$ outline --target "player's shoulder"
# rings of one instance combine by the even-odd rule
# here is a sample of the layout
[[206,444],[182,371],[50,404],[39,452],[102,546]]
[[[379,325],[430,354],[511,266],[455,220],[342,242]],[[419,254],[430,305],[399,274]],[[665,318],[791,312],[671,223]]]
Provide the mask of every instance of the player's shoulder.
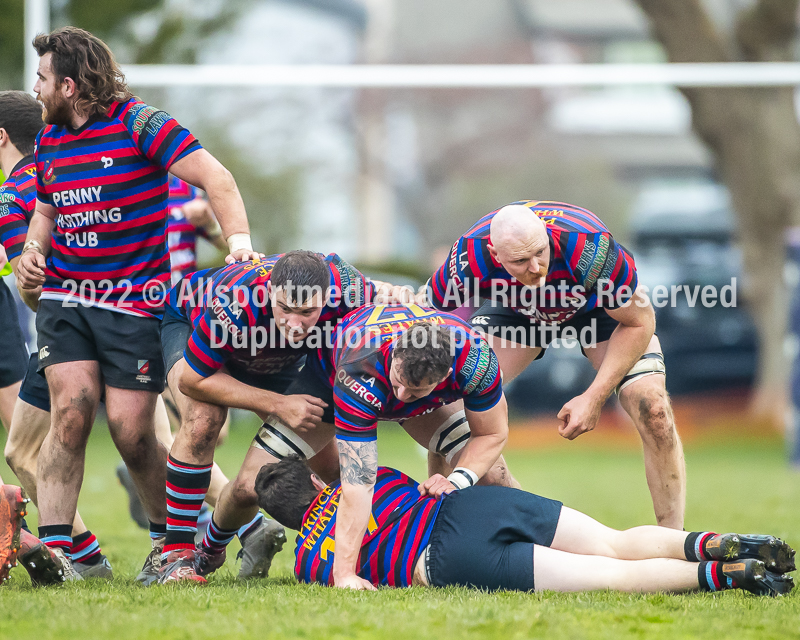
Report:
[[483,240],[488,241],[490,236],[490,229],[492,220],[499,210],[499,208],[481,217],[464,235],[463,238],[469,240]]
[[610,231],[598,216],[587,209],[574,205],[553,201],[531,201],[527,205],[545,224],[551,235],[574,234],[592,235],[603,234],[610,235]]

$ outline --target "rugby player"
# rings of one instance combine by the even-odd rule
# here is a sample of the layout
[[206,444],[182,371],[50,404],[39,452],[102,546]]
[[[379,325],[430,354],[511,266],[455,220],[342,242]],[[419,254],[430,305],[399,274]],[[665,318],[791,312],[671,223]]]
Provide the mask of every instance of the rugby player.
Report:
[[86,442],[103,390],[111,436],[129,469],[147,511],[154,540],[166,533],[166,452],[154,435],[155,402],[165,383],[159,344],[159,323],[169,271],[166,237],[167,170],[207,192],[231,249],[227,261],[257,257],[252,250],[244,207],[232,176],[190,134],[166,113],[142,103],[130,93],[107,45],[86,31],[67,26],[33,39],[40,60],[35,90],[45,109],[45,127],[39,135],[34,156],[37,172],[37,203],[16,272],[21,288],[31,291],[42,286],[37,321],[40,369],[46,373],[54,420],[42,446],[38,466],[40,538],[60,556],[68,579],[80,579],[70,564],[71,528],[82,478]]
[[[0,94],[0,169],[8,178],[0,188],[0,251],[12,270],[18,262],[36,201],[36,171],[32,156],[36,137],[42,127],[42,109],[40,104],[25,92],[3,90]],[[8,431],[5,453],[6,460],[30,496],[36,503],[36,464],[41,444],[50,427],[49,402],[46,383],[41,375],[36,373],[37,354],[29,356],[19,327],[16,308],[6,306],[6,284],[0,281],[0,315],[4,328],[2,335],[5,345],[0,348],[4,355],[0,367],[4,372],[17,363],[20,354],[25,354],[26,361],[23,384],[3,388],[0,392],[2,410],[0,416]],[[72,528],[72,549],[76,571],[88,577],[111,577],[112,570],[95,537],[85,526],[77,511]],[[20,559],[28,569],[35,584],[43,584],[49,579],[59,582],[64,579],[55,572],[44,570],[51,564],[36,547],[38,540],[32,535],[23,520]],[[27,303],[35,309],[38,304],[38,292],[19,291]],[[9,412],[7,393],[16,386],[19,396]]]
[[683,529],[685,501],[685,468],[683,452],[665,385],[665,366],[658,338],[655,334],[655,316],[648,298],[640,290],[633,256],[615,240],[599,218],[583,208],[558,202],[519,201],[484,216],[454,244],[448,259],[433,275],[417,300],[441,310],[455,309],[478,295],[486,301],[471,317],[471,325],[485,332],[498,358],[506,384],[515,378],[533,361],[542,357],[548,345],[557,337],[577,339],[597,373],[588,390],[566,403],[558,414],[560,435],[571,440],[595,427],[608,396],[616,389],[621,404],[634,422],[642,440],[647,480],[658,525]]
[[[222,493],[209,534],[233,518],[235,503],[239,509],[257,501],[253,484],[261,462],[272,462],[293,455],[309,458],[336,438],[347,506],[339,527],[340,549],[350,550],[350,555],[342,554],[336,575],[336,586],[364,587],[355,572],[357,542],[368,525],[369,503],[377,460],[377,420],[397,420],[416,441],[457,468],[448,478],[459,487],[478,483],[518,486],[507,470],[501,451],[507,438],[507,412],[496,358],[484,340],[459,318],[415,306],[369,306],[349,314],[336,329],[329,348],[318,350],[286,393],[301,393],[324,400],[328,406],[320,424],[310,432],[294,431],[272,419],[263,425],[235,482],[233,491]],[[218,544],[208,536],[203,542],[201,561],[213,566]],[[464,399],[465,410],[458,410],[452,403]]]
[[[311,429],[323,416],[326,405],[321,399],[301,394],[285,395],[312,348],[304,341],[313,328],[334,324],[351,310],[373,300],[376,288],[363,275],[335,254],[326,257],[306,251],[295,251],[247,263],[196,272],[175,285],[169,293],[161,334],[168,384],[179,410],[181,425],[170,453],[167,473],[168,515],[160,581],[189,580],[206,581],[197,571],[199,565],[194,540],[198,514],[209,486],[215,443],[229,406],[253,411],[264,420],[275,420],[291,429]],[[240,577],[266,576],[273,556],[286,540],[282,527],[262,517],[254,500],[235,513],[242,518],[231,530],[216,519],[230,490],[226,487],[217,505],[205,538],[223,547],[239,532],[243,557]],[[224,562],[224,553],[217,553],[213,569]],[[143,582],[153,582],[150,573]]]
[[[609,529],[590,517],[550,499],[507,487],[473,487],[453,492],[444,476],[432,476],[426,488],[395,469],[378,467],[368,527],[357,550],[357,573],[370,590],[380,586],[403,587],[418,585],[441,587],[456,585],[492,590],[549,591],[583,591],[609,589],[631,592],[716,591],[737,588],[759,595],[782,595],[791,592],[794,580],[784,573],[795,570],[794,549],[773,536],[685,532],[657,526],[643,526],[621,531]],[[295,574],[298,581],[334,585],[335,565],[340,549],[340,511],[345,499],[341,482],[325,485],[301,459],[288,459],[262,468],[255,483],[260,506],[285,526],[297,530]],[[433,486],[444,491],[444,496],[429,495]]]

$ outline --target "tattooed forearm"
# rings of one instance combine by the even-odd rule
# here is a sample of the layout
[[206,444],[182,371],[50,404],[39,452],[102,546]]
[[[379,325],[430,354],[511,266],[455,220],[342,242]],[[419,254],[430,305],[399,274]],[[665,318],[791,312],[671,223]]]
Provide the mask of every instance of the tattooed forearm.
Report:
[[341,481],[354,485],[374,485],[377,473],[377,441],[361,442],[342,441],[337,439],[337,443],[339,454]]

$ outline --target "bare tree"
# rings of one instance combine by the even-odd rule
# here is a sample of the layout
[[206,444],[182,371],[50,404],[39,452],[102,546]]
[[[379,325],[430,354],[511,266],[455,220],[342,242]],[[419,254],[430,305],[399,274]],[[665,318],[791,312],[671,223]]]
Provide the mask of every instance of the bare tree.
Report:
[[[752,310],[759,333],[761,354],[753,409],[757,414],[781,422],[786,399],[788,365],[783,349],[789,303],[783,280],[786,228],[800,220],[800,129],[795,111],[793,87],[759,88],[687,88],[681,90],[691,104],[694,130],[712,151],[720,175],[730,191],[737,219],[746,275],[743,292]],[[730,33],[723,33],[713,22],[701,0],[635,0],[648,16],[655,36],[665,49],[671,62],[789,61],[793,59],[797,22],[798,0],[759,0],[737,14]]]

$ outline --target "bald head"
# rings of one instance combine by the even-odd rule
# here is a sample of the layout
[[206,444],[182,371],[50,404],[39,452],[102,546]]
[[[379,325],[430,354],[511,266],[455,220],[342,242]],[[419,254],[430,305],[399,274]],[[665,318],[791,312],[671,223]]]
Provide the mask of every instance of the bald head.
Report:
[[528,286],[538,286],[544,283],[549,262],[549,240],[545,224],[528,206],[514,204],[503,207],[493,217],[490,228],[491,245],[489,249],[495,259],[513,276],[519,281]]

